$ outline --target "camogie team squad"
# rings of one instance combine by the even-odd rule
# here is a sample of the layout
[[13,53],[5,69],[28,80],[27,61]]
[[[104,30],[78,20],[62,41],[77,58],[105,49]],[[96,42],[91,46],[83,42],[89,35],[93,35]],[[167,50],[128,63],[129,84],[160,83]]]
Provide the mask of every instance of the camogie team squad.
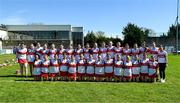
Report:
[[27,65],[29,64],[31,74],[34,78],[34,80],[60,80],[77,81],[75,80],[82,81],[113,81],[117,82],[122,81],[130,82],[128,81],[140,82],[138,81],[145,82],[155,82],[160,74],[160,81],[165,83],[165,70],[168,61],[167,56],[167,52],[164,50],[162,45],[159,47],[157,47],[154,41],[151,48],[146,47],[145,41],[142,44],[140,48],[136,43],[133,48],[130,48],[128,44],[125,45],[125,47],[122,47],[120,42],[117,42],[116,46],[114,46],[111,40],[106,47],[106,42],[101,42],[101,47],[98,47],[98,43],[94,43],[93,47],[91,49],[88,43],[85,47],[86,48],[82,48],[79,44],[77,48],[73,48],[71,44],[66,50],[61,44],[58,50],[53,43],[49,48],[45,43],[42,48],[39,42],[35,44],[37,45],[31,44],[27,49],[24,43],[20,43],[17,47],[13,49],[14,54],[16,54],[16,58],[20,66],[20,72],[23,76],[23,69],[27,77],[28,72]]

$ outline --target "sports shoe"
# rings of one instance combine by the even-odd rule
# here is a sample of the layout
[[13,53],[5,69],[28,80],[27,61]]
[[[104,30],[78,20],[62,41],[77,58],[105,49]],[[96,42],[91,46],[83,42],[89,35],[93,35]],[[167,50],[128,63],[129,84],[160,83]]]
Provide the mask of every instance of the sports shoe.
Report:
[[162,83],[165,83],[165,79],[164,80],[163,78]]

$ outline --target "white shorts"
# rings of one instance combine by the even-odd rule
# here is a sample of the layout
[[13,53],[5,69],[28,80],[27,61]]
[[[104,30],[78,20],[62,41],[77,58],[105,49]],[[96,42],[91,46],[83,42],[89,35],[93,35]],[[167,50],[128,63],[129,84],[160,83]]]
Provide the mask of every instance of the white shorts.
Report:
[[34,68],[32,74],[35,75],[40,75],[41,73],[41,68]]
[[113,71],[113,67],[111,66],[105,66],[105,73],[112,73]]
[[49,72],[52,73],[58,73],[59,71],[59,67],[52,67],[54,66],[50,67],[50,68]]
[[94,74],[94,66],[87,66],[87,68],[86,73],[89,74]]
[[104,67],[95,67],[95,74],[100,74],[100,75],[104,74]]
[[85,66],[78,66],[78,73],[85,73]]
[[123,69],[121,68],[116,68],[115,66],[114,71],[114,75],[117,76],[122,76],[123,74]]

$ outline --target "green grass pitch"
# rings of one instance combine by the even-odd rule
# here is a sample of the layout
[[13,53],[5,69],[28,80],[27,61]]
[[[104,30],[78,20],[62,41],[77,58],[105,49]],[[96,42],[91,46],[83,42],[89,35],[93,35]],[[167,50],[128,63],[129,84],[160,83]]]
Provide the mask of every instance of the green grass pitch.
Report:
[[[166,71],[166,83],[163,84],[158,82],[154,83],[136,83],[132,82],[128,83],[120,82],[122,83],[106,82],[61,82],[63,81],[50,82],[46,81],[44,82],[24,81],[27,79],[24,77],[18,77],[13,73],[19,68],[17,63],[11,66],[1,67],[0,70],[0,102],[37,102],[111,102],[109,103],[118,102],[158,102],[163,103],[180,102],[180,56],[174,55],[169,55],[169,65]],[[16,57],[13,55],[0,55],[0,63],[2,63],[6,60],[10,60]],[[28,80],[32,80],[32,78],[28,78]]]

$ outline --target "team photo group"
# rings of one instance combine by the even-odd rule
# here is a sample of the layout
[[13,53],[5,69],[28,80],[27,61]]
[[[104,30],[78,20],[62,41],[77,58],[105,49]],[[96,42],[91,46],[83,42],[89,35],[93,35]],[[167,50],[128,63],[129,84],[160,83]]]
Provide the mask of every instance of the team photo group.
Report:
[[34,78],[34,80],[48,80],[71,81],[95,81],[99,82],[103,81],[110,82],[131,82],[129,81],[136,82],[154,82],[159,81],[163,83],[165,82],[165,70],[168,64],[167,53],[163,48],[161,44],[158,48],[155,42],[152,42],[152,47],[147,47],[144,41],[139,48],[136,42],[132,48],[126,43],[125,46],[121,46],[121,42],[117,42],[114,46],[112,40],[107,43],[103,42],[99,45],[95,42],[92,47],[87,43],[84,48],[79,44],[76,48],[71,45],[68,48],[64,48],[63,44],[59,45],[51,44],[52,45],[43,44],[42,47],[40,43],[28,45],[21,43],[13,50],[17,60],[20,66],[20,73],[22,76],[24,71],[26,76],[28,75],[28,68],[30,68],[30,73]]

